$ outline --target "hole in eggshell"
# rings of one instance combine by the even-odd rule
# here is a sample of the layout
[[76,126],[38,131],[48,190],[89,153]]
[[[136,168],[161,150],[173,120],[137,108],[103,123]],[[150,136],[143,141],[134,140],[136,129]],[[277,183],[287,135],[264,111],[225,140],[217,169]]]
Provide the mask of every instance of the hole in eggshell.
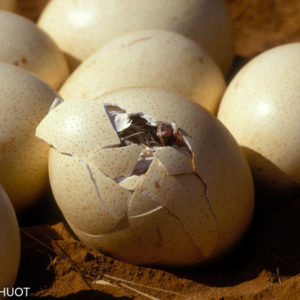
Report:
[[129,145],[133,143],[145,146],[149,148],[167,146],[173,146],[178,148],[185,147],[189,152],[189,149],[183,137],[182,130],[178,128],[175,123],[170,123],[159,121],[157,121],[150,116],[144,113],[126,113],[126,110],[114,105],[108,104],[104,104],[107,114],[121,141],[121,146]]
[[[153,160],[155,151],[162,147],[172,147],[181,152],[185,152],[192,156],[192,152],[182,129],[178,128],[175,123],[169,123],[156,120],[150,116],[142,112],[138,113],[127,113],[125,110],[118,106],[110,104],[104,104],[108,116],[121,141],[120,147],[125,147],[133,144],[137,144],[143,147],[142,151],[132,174],[132,176],[141,175],[145,174]],[[114,179],[118,182],[120,182],[126,178],[121,177]]]

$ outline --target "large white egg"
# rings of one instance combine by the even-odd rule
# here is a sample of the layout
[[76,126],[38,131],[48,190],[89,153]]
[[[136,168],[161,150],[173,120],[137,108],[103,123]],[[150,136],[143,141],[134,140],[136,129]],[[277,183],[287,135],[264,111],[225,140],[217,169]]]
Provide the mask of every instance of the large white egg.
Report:
[[27,207],[35,201],[40,196],[47,186],[48,181],[47,170],[47,160],[49,147],[44,143],[35,137],[35,128],[44,116],[46,115],[53,100],[57,95],[53,89],[37,77],[26,71],[12,65],[0,63],[0,181],[8,194],[16,210],[20,210]]
[[69,72],[67,62],[63,54],[59,49],[51,38],[42,30],[35,25],[35,24],[21,16],[8,12],[0,11],[0,45],[0,61],[16,65],[33,73],[42,79],[55,89],[58,89],[68,76]]
[[205,47],[226,73],[229,69],[232,62],[234,50],[234,44],[232,22],[225,5],[222,0],[126,0],[76,0],[51,0],[43,12],[38,23],[57,43],[62,50],[67,54],[73,67],[85,59],[107,42],[125,33],[138,30],[151,29],[160,29],[178,32],[194,40]]
[[110,91],[122,88],[142,86],[162,89],[181,94],[199,103],[215,114],[225,88],[225,82],[222,73],[211,57],[201,46],[189,39],[174,32],[146,30],[142,31],[131,32],[110,42],[81,64],[72,74],[61,88],[60,93],[65,100],[78,97],[95,98]]
[[[4,288],[11,288],[13,285],[16,279],[18,271],[20,259],[20,237],[19,228],[17,220],[14,209],[7,195],[0,184],[0,249],[0,291],[2,292]],[[2,294],[1,292],[0,299],[2,299]]]
[[218,114],[219,119],[225,124],[242,147],[246,155],[254,173],[259,182],[274,188],[283,188],[295,184],[299,186],[300,182],[300,69],[300,43],[293,43],[276,47],[259,55],[242,68],[232,81],[226,91],[222,100]]
[[136,264],[154,264],[179,266],[190,265],[211,259],[223,253],[235,244],[246,230],[252,218],[254,199],[252,177],[247,163],[238,145],[228,131],[215,117],[200,106],[182,96],[147,88],[135,88],[121,90],[101,97],[97,100],[77,99],[66,101],[52,109],[37,127],[36,135],[52,145],[49,158],[49,170],[51,186],[56,200],[68,223],[83,242],[119,259]]

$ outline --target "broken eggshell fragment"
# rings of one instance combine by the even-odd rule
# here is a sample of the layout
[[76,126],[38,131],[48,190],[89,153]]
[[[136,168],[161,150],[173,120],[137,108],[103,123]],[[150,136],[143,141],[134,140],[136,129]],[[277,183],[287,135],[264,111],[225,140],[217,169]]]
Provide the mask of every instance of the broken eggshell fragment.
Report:
[[83,242],[115,257],[134,264],[189,265],[205,261],[221,254],[235,244],[248,227],[252,217],[254,197],[252,178],[247,163],[234,139],[221,123],[202,107],[180,96],[163,91],[146,88],[130,88],[107,94],[96,100],[82,99],[69,100],[53,108],[37,127],[36,134],[52,146],[49,158],[49,170],[51,186],[56,200],[70,226]]

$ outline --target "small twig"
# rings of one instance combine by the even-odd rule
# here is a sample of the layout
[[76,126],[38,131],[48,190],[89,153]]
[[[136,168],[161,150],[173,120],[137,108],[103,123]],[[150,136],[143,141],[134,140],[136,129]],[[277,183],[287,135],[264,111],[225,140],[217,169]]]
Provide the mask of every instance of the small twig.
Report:
[[64,227],[64,225],[62,222],[59,230],[57,230],[57,231],[59,235],[60,237],[62,232],[62,231]]
[[41,241],[32,235],[22,228],[21,227],[21,232],[23,233],[33,240],[37,243],[44,247],[52,252],[57,255],[56,251],[52,248],[51,248],[45,243]]
[[276,271],[276,273],[277,279],[280,284],[282,284],[282,282],[280,276],[279,268],[277,266]]
[[125,285],[124,283],[118,282],[118,284],[124,287],[137,293],[138,294],[139,294],[149,299],[154,300],[159,300],[159,298],[153,297],[136,289],[132,287]]
[[[133,291],[149,299],[154,300],[159,300],[158,298],[154,297],[152,297],[152,296],[140,291],[141,290],[138,290],[132,287],[126,285],[120,282],[120,280],[118,280],[118,284],[121,286]],[[98,280],[93,283],[95,284],[106,285],[110,285],[116,287],[117,287],[116,285],[111,283],[104,280]]]
[[119,281],[134,285],[150,289],[155,290],[161,292],[172,294],[180,296],[185,296],[186,298],[186,295],[169,290],[167,290],[150,286],[139,283],[134,282],[119,278],[105,274],[103,274],[103,278],[104,277],[117,281]]
[[103,285],[117,287],[116,285],[108,281],[104,280],[98,280],[93,283],[95,284]]
[[288,264],[281,258],[275,254],[273,252],[272,256],[277,260],[283,264],[287,266]]
[[137,135],[145,134],[145,132],[137,132],[123,137],[121,137],[121,140],[125,140]]

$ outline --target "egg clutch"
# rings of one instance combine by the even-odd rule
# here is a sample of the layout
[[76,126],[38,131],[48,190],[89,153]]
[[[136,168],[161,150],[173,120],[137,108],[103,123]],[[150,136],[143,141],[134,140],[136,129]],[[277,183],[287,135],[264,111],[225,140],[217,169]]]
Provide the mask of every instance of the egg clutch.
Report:
[[[36,24],[16,14],[0,10],[0,105],[0,207],[0,287],[12,286],[17,275],[20,256],[20,238],[16,215],[30,209],[38,201],[42,201],[49,182],[56,202],[70,228],[83,243],[118,259],[137,265],[188,266],[212,261],[225,254],[238,243],[251,224],[254,208],[254,183],[260,183],[268,191],[288,190],[299,187],[300,181],[300,98],[300,43],[281,45],[259,55],[244,66],[236,75],[227,88],[225,78],[230,68],[234,53],[233,29],[230,17],[222,1],[202,0],[183,1],[177,0],[152,1],[138,0],[125,1],[119,0],[77,0],[50,0]],[[13,4],[5,9],[15,9]]]

